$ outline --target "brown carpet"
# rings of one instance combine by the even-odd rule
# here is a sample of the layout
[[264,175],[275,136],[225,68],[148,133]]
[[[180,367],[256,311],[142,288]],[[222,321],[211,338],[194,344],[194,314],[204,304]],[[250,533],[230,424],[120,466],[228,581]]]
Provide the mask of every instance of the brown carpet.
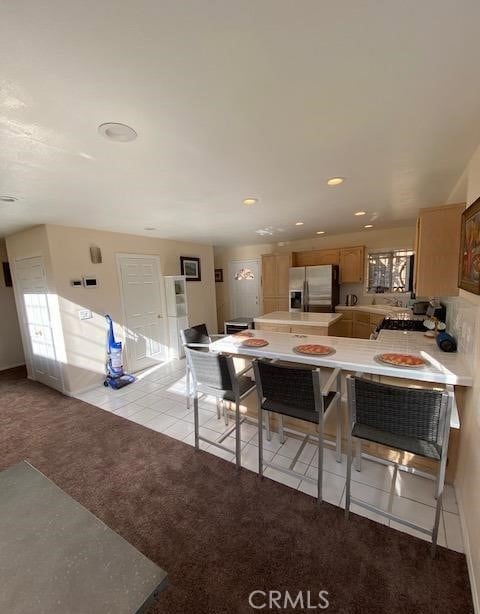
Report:
[[244,470],[237,472],[232,464],[77,400],[65,397],[39,384],[26,380],[21,368],[0,374],[0,470],[25,458],[170,574],[171,587],[161,595],[153,612],[173,614],[223,614],[255,612],[248,604],[248,594],[254,590],[329,592],[330,607],[326,611],[334,613],[466,614],[473,612],[465,556],[439,547],[436,561],[430,560],[428,543],[354,515],[346,523],[342,510],[325,503],[319,511],[311,497]]

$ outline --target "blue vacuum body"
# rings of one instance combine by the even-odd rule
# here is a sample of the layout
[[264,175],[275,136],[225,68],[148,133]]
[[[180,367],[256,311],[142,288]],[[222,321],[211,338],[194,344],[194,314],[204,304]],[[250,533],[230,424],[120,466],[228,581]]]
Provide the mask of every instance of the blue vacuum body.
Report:
[[104,386],[107,387],[109,386],[113,389],[119,389],[135,381],[135,377],[132,375],[124,373],[123,367],[122,348],[122,343],[115,340],[113,326],[113,322],[110,316],[108,314],[105,316],[108,328],[107,333],[107,349],[106,372],[106,377],[104,381]]

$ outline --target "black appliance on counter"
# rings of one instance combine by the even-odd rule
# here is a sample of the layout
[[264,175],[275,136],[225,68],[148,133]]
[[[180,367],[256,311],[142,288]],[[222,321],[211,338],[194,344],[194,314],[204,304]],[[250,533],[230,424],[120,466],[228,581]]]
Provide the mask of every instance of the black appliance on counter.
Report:
[[427,330],[423,324],[423,320],[413,319],[396,319],[384,318],[379,324],[376,331],[383,330],[394,330],[407,331],[424,332]]
[[255,328],[253,318],[245,317],[238,317],[225,322],[224,325],[224,334],[230,335],[246,330]]
[[444,304],[435,301],[433,305],[430,301],[416,301],[413,305],[412,309],[413,311],[413,315],[424,315],[428,317],[435,316],[439,321],[445,322],[446,316],[446,307]]

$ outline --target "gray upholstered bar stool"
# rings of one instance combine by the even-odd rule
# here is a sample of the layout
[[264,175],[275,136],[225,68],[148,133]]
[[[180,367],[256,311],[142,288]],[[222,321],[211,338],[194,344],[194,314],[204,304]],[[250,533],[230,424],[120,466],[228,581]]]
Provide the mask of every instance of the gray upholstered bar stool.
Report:
[[[232,357],[221,353],[205,352],[197,349],[193,349],[187,346],[185,349],[193,384],[194,412],[195,446],[199,450],[199,442],[204,441],[230,452],[228,448],[220,443],[235,429],[235,455],[237,468],[241,468],[241,427],[240,402],[255,390],[255,382],[244,373],[251,370],[250,366],[236,374]],[[203,393],[235,403],[235,427],[229,431],[216,441],[210,440],[200,435],[199,430],[199,416],[198,393]]]
[[[259,462],[259,475],[263,476],[264,467],[274,468],[284,473],[307,480],[317,484],[318,503],[322,503],[323,461],[324,434],[324,417],[335,408],[338,408],[337,420],[341,420],[340,411],[340,401],[341,393],[339,388],[340,370],[334,369],[323,389],[321,385],[320,369],[305,365],[272,362],[264,360],[254,360],[253,364],[257,389],[259,412],[258,422]],[[264,412],[277,414],[281,417],[286,416],[317,425],[318,431],[318,466],[317,481],[294,471],[294,466],[298,458],[298,454],[293,460],[289,469],[263,460],[263,432],[262,425]],[[337,439],[335,445],[339,454],[341,443],[341,430],[337,429]],[[307,435],[303,438],[305,443],[311,435]],[[333,385],[337,386],[337,390],[331,390]]]
[[[432,540],[432,557],[435,555],[446,469],[451,414],[454,400],[453,388],[449,387],[444,391],[411,388],[380,383],[355,376],[349,375],[347,381],[349,425],[348,432],[348,457],[346,487],[346,516],[348,517],[351,502],[431,536]],[[353,438],[362,441],[369,441],[402,451],[409,452],[438,462],[438,474],[430,479],[436,479],[435,495],[437,500],[435,519],[433,529],[427,529],[351,496],[351,475]],[[385,464],[392,464],[398,467],[398,463],[377,459],[369,455],[368,459]]]
[[[183,347],[193,348],[208,352],[209,350],[209,346],[212,342],[225,336],[226,335],[209,335],[206,324],[203,323],[180,331],[180,335]],[[190,409],[191,393],[191,387],[190,383],[191,377],[189,366],[187,360],[186,371],[186,385],[187,409]],[[219,402],[217,399],[217,416],[220,418],[221,411]],[[226,421],[228,424],[228,417],[226,417]]]

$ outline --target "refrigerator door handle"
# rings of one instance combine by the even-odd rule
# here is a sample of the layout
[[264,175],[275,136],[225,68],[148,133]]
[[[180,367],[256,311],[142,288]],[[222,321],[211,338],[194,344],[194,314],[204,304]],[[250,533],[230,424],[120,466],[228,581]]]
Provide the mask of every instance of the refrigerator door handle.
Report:
[[308,311],[309,299],[309,288],[308,281],[305,280],[304,283],[304,298],[303,311]]

